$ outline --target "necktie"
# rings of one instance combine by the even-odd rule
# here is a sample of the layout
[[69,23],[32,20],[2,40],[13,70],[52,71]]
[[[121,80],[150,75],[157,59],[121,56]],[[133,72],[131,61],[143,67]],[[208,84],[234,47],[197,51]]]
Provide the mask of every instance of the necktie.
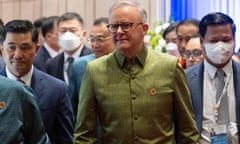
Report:
[[220,124],[227,124],[229,121],[228,100],[227,96],[227,92],[225,92],[223,93],[223,89],[225,85],[224,76],[224,71],[222,69],[218,69],[217,72],[217,84],[216,89],[217,87],[216,96],[216,102],[218,102],[220,98],[221,95],[223,94],[223,96],[221,100],[218,115],[219,113],[217,122]]
[[71,70],[72,64],[74,60],[74,58],[72,57],[68,57],[67,59],[68,65],[67,70],[68,80],[70,78],[71,74]]

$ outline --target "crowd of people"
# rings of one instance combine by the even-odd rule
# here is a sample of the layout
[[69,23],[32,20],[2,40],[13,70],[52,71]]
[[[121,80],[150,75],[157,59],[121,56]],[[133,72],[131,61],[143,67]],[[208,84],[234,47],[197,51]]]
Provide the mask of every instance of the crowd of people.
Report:
[[240,74],[239,51],[234,53],[236,27],[232,18],[222,12],[207,13],[201,20],[187,19],[170,25],[163,34],[166,44],[167,53],[158,53],[146,47],[143,40],[149,29],[146,11],[137,3],[129,1],[117,1],[110,7],[108,17],[102,17],[95,19],[89,33],[85,30],[84,19],[77,12],[67,12],[59,16],[42,17],[34,21],[16,19],[5,23],[1,22],[0,49],[1,56],[0,71],[0,115],[1,119],[0,142],[4,144],[26,143],[33,144],[85,144],[122,144],[141,143],[148,144],[152,143],[161,144],[173,143],[182,144],[205,144],[217,142],[233,144],[238,144],[240,140]]

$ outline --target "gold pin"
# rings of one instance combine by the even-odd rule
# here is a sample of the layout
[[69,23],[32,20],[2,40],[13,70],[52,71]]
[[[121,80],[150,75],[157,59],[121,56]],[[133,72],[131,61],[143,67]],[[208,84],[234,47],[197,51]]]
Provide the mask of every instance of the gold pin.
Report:
[[0,109],[5,108],[6,104],[4,101],[1,101],[0,104]]
[[157,94],[157,90],[155,88],[151,88],[153,89],[149,89],[151,90],[149,91],[152,96],[155,96]]

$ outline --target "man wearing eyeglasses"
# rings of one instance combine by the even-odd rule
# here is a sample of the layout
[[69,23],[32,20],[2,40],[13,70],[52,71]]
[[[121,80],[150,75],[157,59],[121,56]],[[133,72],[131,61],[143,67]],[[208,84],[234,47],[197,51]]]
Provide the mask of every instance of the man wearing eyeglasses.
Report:
[[72,74],[70,80],[70,86],[69,84],[70,90],[70,95],[72,103],[75,116],[77,115],[77,110],[79,91],[81,86],[81,82],[84,74],[86,70],[87,63],[100,57],[108,54],[115,50],[115,48],[112,39],[108,30],[106,26],[108,23],[108,18],[104,17],[102,17],[95,20],[93,26],[92,26],[89,38],[87,39],[89,44],[90,44],[93,51],[93,54],[81,57],[75,60],[72,67]]
[[169,55],[161,54],[146,48],[143,41],[144,37],[148,30],[147,18],[145,10],[139,5],[133,2],[127,1],[118,1],[109,9],[109,22],[108,27],[117,51],[89,63],[81,85],[78,108],[77,122],[75,128],[74,140],[76,144],[81,144],[86,143],[91,144],[96,143],[97,139],[96,128],[97,130],[97,118],[99,118],[99,123],[102,128],[101,133],[101,142],[106,144],[160,143],[158,144],[176,143],[175,136],[184,144],[197,143],[199,138],[189,92],[185,75],[182,68],[178,63],[177,58]]
[[202,62],[204,58],[203,53],[203,49],[200,42],[200,35],[198,34],[196,34],[192,36],[188,42],[187,42],[185,51],[183,52],[183,56],[186,61],[186,68],[188,68],[194,65]]

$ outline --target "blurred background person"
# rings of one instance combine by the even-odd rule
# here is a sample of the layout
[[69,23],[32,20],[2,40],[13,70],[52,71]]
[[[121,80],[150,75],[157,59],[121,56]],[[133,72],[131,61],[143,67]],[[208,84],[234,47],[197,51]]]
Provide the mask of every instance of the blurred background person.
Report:
[[[2,58],[2,55],[0,51],[0,69],[5,66],[5,64]],[[1,38],[2,29],[4,25],[4,23],[2,19],[0,19],[0,20],[0,40]],[[2,45],[1,43],[0,46]]]
[[173,55],[178,57],[179,55],[179,53],[177,43],[177,39],[176,28],[178,23],[171,23],[165,30],[163,33],[163,39],[165,40],[166,44],[166,50],[168,54]]
[[46,71],[46,62],[50,59],[54,57],[61,52],[61,49],[58,43],[57,24],[58,18],[60,17],[56,16],[49,16],[51,17],[47,17],[42,23],[41,28],[42,35],[44,39],[44,41],[41,47],[38,52],[34,62],[34,66],[40,70],[45,71]]
[[240,63],[240,48],[238,48],[237,52],[234,52],[233,57],[232,55],[233,60],[234,60],[239,63]]
[[179,22],[179,24],[178,24],[176,29],[177,35],[178,41],[177,39],[178,49],[180,54],[179,61],[183,68],[186,68],[186,63],[184,57],[183,59],[183,54],[186,48],[186,45],[189,40],[190,39],[192,35],[197,34],[199,31],[199,21],[195,19],[186,19],[184,20]]
[[82,79],[86,69],[87,63],[100,57],[108,54],[114,51],[115,49],[112,39],[108,30],[106,26],[108,23],[108,18],[104,17],[102,17],[95,20],[91,29],[89,38],[88,39],[89,44],[90,44],[93,51],[93,54],[92,54],[85,56],[79,58],[74,61],[72,69],[72,73],[70,83],[70,96],[72,100],[73,108],[76,116],[77,112],[77,109],[79,93],[81,85]]
[[60,16],[60,17],[57,24],[58,28],[58,35],[59,37],[58,42],[63,51],[55,57],[47,62],[46,67],[46,72],[55,77],[64,81],[69,85],[69,80],[71,69],[72,62],[77,58],[82,56],[91,54],[92,50],[85,45],[85,41],[87,33],[85,29],[84,28],[84,23],[83,19],[78,13],[72,12],[67,12]]
[[185,48],[186,48],[183,54],[183,56],[186,61],[186,68],[188,68],[194,65],[202,62],[204,58],[203,54],[203,50],[202,46],[200,42],[200,34],[197,34],[193,35],[187,43]]
[[37,35],[38,41],[37,46],[40,47],[42,46],[44,42],[44,38],[42,34],[42,24],[46,18],[47,17],[41,17],[37,19],[33,22],[34,28],[36,28],[38,33],[38,37]]

